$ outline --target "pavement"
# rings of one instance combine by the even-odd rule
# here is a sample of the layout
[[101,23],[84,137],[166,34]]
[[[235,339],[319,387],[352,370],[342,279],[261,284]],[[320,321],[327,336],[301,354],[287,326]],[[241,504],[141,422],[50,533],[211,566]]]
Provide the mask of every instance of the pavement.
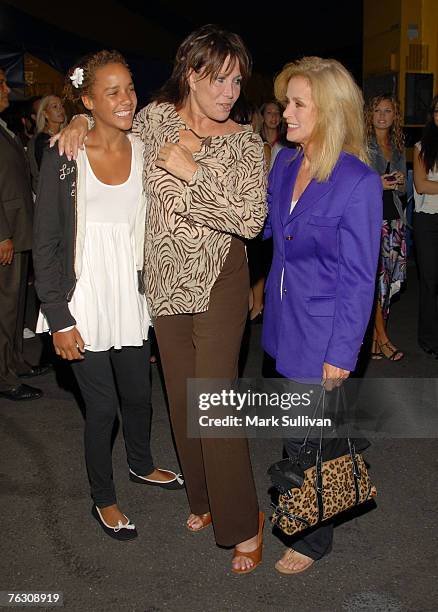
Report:
[[[30,382],[44,390],[44,397],[36,401],[16,403],[0,399],[0,500],[2,509],[0,531],[0,591],[28,593],[46,591],[63,592],[63,608],[77,612],[186,612],[264,611],[335,612],[432,612],[438,611],[437,490],[436,484],[438,449],[437,439],[382,439],[375,441],[366,454],[379,497],[359,514],[341,521],[335,531],[333,552],[305,573],[295,576],[281,576],[272,567],[285,548],[266,525],[263,564],[252,574],[237,577],[230,572],[231,551],[216,547],[211,527],[195,535],[184,527],[189,512],[185,492],[139,486],[129,481],[122,432],[116,438],[113,455],[114,473],[120,506],[136,524],[140,537],[125,544],[109,539],[90,515],[91,506],[83,454],[83,414],[75,398],[67,368],[61,364],[48,374]],[[392,309],[390,328],[392,341],[407,352],[402,362],[371,362],[365,370],[364,377],[437,378],[438,362],[425,355],[416,345],[417,289],[415,268],[410,263],[407,288]],[[154,412],[151,447],[158,466],[177,469],[164,393],[157,365],[152,368]],[[269,514],[269,481],[267,467],[282,456],[280,439],[255,439],[250,442],[254,470],[261,508]],[[244,376],[259,376],[264,358],[260,346],[260,324],[249,328],[249,341]],[[25,340],[29,359],[37,359],[41,350],[41,339]]]

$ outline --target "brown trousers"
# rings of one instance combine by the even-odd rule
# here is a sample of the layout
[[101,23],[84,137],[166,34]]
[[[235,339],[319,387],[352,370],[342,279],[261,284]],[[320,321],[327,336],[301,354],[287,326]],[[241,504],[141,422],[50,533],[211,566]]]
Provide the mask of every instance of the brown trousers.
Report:
[[208,311],[196,314],[184,314],[157,317],[155,327],[165,379],[170,409],[170,415],[191,511],[195,514],[211,513],[217,544],[224,546],[232,546],[253,537],[258,532],[258,504],[246,439],[187,438],[187,378],[214,378],[235,379],[238,374],[238,359],[242,337],[248,310],[249,276],[243,241],[232,237],[231,247],[223,268],[212,289]]

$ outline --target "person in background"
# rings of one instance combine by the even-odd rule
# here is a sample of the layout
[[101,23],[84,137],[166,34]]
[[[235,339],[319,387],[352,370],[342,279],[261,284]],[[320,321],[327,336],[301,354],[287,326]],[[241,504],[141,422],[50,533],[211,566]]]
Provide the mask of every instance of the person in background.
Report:
[[95,126],[88,136],[86,149],[81,151],[76,162],[60,156],[52,149],[45,153],[42,165],[35,214],[33,255],[36,287],[42,305],[36,332],[51,332],[56,355],[72,362],[72,368],[86,406],[85,433],[85,454],[93,501],[92,514],[107,535],[118,540],[128,540],[137,536],[136,527],[119,508],[113,479],[112,462],[112,434],[119,396],[130,478],[133,482],[170,489],[182,488],[183,480],[172,471],[155,469],[150,447],[151,399],[148,332],[150,321],[146,300],[138,278],[142,271],[146,204],[142,188],[143,146],[140,140],[129,133],[136,108],[136,96],[130,72],[125,60],[117,51],[101,51],[88,57],[71,69],[66,80],[66,95],[75,102],[82,102],[94,118]]
[[35,122],[33,109],[35,98],[31,98],[23,101],[17,101],[14,103],[13,110],[5,114],[7,121],[8,127],[20,141],[25,151],[35,131]]
[[419,277],[419,308],[418,331],[418,344],[426,353],[438,360],[438,187],[438,95],[432,101],[421,141],[416,144],[414,150],[414,187],[415,209],[413,222],[415,247]]
[[248,119],[248,123],[250,123],[254,132],[259,134],[263,123],[263,119],[258,108],[256,104],[249,104]]
[[[27,273],[32,240],[33,203],[28,166],[22,144],[0,117],[0,299],[0,397],[15,401],[39,399],[43,394],[40,389],[24,384],[21,379],[41,375],[49,369],[43,366],[31,366],[26,363],[23,352],[23,334]],[[8,108],[10,90],[7,83],[5,71],[0,67],[0,114]]]
[[35,152],[35,141],[37,136],[36,125],[38,110],[41,103],[42,97],[35,97],[29,101],[29,107],[28,112],[30,112],[30,121],[32,125],[32,129],[28,132],[32,134],[27,143],[27,148],[26,152],[29,163],[31,175],[32,189],[35,198],[38,184],[39,167],[36,161]]
[[270,171],[274,163],[277,153],[285,146],[282,142],[283,134],[282,123],[282,114],[283,110],[280,104],[276,101],[271,100],[263,104],[260,109],[260,113],[262,117],[262,124],[259,132],[265,145],[265,155],[267,167]]
[[[249,320],[254,323],[261,323],[264,304],[264,295],[265,281],[268,274],[272,260],[272,240],[263,240],[263,230],[258,236],[248,242],[247,246],[250,275]],[[265,162],[267,170],[271,169],[278,153],[283,147],[281,143],[282,107],[277,101],[270,101],[263,104],[260,109],[259,114],[261,121],[258,131],[264,143]]]
[[[35,121],[36,117],[34,113],[35,104],[38,102],[38,98],[32,98],[25,101],[19,102],[15,102],[13,112],[7,116],[7,124],[9,129],[14,133],[16,138],[22,145],[28,159],[31,177],[32,189],[35,194],[34,183],[34,177],[38,172],[32,149],[34,141]],[[24,323],[23,338],[28,339],[35,337],[34,332],[38,309],[36,303],[36,296],[33,284],[32,258],[29,258],[28,267],[28,279],[26,293],[26,299]]]
[[36,120],[36,132],[34,148],[34,153],[36,162],[39,170],[41,168],[41,164],[44,151],[47,149],[50,138],[59,132],[66,124],[66,117],[63,105],[61,99],[55,95],[49,95],[42,98],[39,104]]
[[406,277],[406,241],[405,237],[406,219],[402,200],[406,191],[406,163],[404,142],[399,105],[396,99],[389,93],[372,98],[367,107],[365,117],[369,152],[371,165],[381,177],[383,189],[383,216],[380,254],[377,279],[376,299],[371,359],[380,360],[384,357],[393,361],[399,361],[404,357],[404,353],[393,345],[388,336],[387,328],[391,298],[398,293]]
[[[273,261],[266,285],[262,343],[265,350],[274,360],[279,375],[291,379],[299,394],[322,383],[327,389],[339,386],[355,368],[359,351],[368,323],[373,302],[382,217],[382,190],[380,178],[368,165],[361,91],[347,70],[337,60],[306,57],[285,66],[275,81],[275,96],[285,107],[283,115],[287,123],[287,139],[299,146],[297,150],[283,149],[279,153],[269,177],[268,196],[269,213],[264,236],[273,238]],[[322,526],[299,533],[275,567],[281,574],[295,574],[306,570],[331,550],[333,535],[333,521],[325,521]],[[287,439],[285,445],[288,456],[297,458],[303,439]],[[310,449],[319,447],[319,440],[309,440]],[[329,450],[323,446],[324,460],[330,459]]]

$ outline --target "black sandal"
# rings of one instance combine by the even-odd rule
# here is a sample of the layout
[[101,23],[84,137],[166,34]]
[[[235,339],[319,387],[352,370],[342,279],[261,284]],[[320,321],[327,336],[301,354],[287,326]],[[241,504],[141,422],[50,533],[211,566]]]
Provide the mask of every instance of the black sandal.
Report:
[[[389,345],[391,344],[389,340],[387,342],[383,344],[379,344],[379,347],[382,352],[383,357],[384,357],[389,360],[394,361],[400,361],[404,358],[404,354],[401,350],[396,348],[392,349]],[[387,355],[381,350],[388,345],[389,350],[391,351],[391,355]],[[397,358],[398,355],[401,355],[401,357]]]

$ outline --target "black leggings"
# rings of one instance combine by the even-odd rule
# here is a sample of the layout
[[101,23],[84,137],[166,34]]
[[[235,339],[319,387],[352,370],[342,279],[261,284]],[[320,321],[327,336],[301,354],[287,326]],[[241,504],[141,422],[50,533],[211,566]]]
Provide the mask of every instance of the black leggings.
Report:
[[111,442],[114,423],[117,415],[118,397],[119,395],[125,442],[129,467],[137,474],[145,476],[155,470],[150,448],[151,402],[151,389],[149,373],[150,342],[145,342],[141,347],[124,347],[119,350],[111,349],[107,351],[96,352],[86,351],[84,360],[73,363],[72,367],[86,406],[85,441],[85,455],[92,497],[98,507],[108,506],[117,503],[112,470],[112,447]]

